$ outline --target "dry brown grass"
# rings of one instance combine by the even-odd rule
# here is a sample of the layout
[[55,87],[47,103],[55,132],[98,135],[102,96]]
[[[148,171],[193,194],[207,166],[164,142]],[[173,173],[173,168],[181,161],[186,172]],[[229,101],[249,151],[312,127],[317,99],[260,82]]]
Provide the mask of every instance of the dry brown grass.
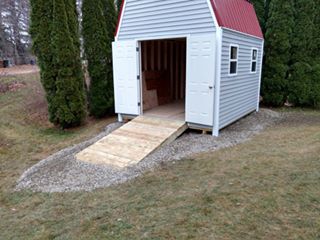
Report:
[[[0,133],[8,140],[9,146],[1,149],[0,157],[1,161],[0,224],[0,239],[171,239],[220,239],[224,240],[239,239],[278,239],[320,239],[320,111],[302,111],[289,113],[282,123],[265,131],[248,142],[231,148],[195,156],[175,164],[168,164],[133,181],[119,186],[87,193],[45,194],[25,192],[12,192],[12,186],[22,171],[48,154],[68,144],[80,141],[99,130],[105,122],[98,122],[95,126],[85,127],[67,133],[41,124],[24,124],[24,116],[18,103],[21,99],[16,92],[10,103],[0,112],[8,114],[3,118],[1,114]],[[0,94],[0,104],[5,99]]]
[[99,120],[88,119],[87,125],[81,127],[65,131],[55,127],[48,122],[47,105],[45,99],[45,95],[39,80],[39,74],[35,74],[19,75],[0,78],[0,84],[6,84],[23,82],[25,86],[14,91],[8,91],[4,93],[0,93],[0,176],[1,180],[0,185],[0,190],[10,190],[19,176],[24,170],[40,160],[61,149],[68,146],[85,140],[99,133],[105,126],[116,119],[110,118]]
[[0,68],[0,77],[4,77],[13,76],[29,74],[34,73],[38,73],[39,71],[39,67],[35,65],[18,65],[8,68]]

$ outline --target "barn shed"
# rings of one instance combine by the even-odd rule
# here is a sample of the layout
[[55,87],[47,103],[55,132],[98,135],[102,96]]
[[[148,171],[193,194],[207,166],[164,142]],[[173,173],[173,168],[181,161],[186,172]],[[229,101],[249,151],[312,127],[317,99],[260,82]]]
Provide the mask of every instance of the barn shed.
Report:
[[248,0],[124,0],[113,45],[115,108],[121,122],[125,116],[131,118],[144,115],[183,120],[191,128],[208,129],[212,130],[214,136],[218,136],[220,130],[248,114],[259,109],[259,104],[264,38],[253,6]]

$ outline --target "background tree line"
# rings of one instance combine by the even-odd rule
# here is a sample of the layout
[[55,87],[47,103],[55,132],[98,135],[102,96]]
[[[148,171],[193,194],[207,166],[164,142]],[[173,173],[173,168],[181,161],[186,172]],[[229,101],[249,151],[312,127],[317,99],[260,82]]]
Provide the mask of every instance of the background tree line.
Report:
[[252,0],[265,35],[265,51],[262,92],[265,104],[273,106],[282,106],[286,103],[292,105],[299,106],[320,108],[320,0]]
[[30,36],[28,32],[29,28],[29,23],[30,7],[29,0],[1,0],[0,3],[0,58],[7,58],[12,60],[16,64],[22,64],[29,63],[31,55],[30,47],[31,45],[31,41]]

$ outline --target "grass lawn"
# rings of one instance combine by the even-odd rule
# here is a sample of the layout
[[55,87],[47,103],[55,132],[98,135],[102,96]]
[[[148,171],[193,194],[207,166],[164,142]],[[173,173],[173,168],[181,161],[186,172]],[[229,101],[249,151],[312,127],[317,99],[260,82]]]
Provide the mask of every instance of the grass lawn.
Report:
[[[320,239],[320,111],[295,111],[287,113],[286,119],[280,124],[265,131],[250,141],[231,148],[195,156],[175,164],[168,164],[133,181],[119,186],[92,192],[53,194],[22,192],[17,193],[12,191],[15,181],[23,171],[51,153],[71,144],[79,142],[99,132],[111,119],[92,121],[84,127],[64,132],[53,127],[47,122],[43,95],[37,75],[26,75],[14,80],[23,81],[25,86],[14,92],[0,93],[0,239],[164,239]],[[0,79],[7,82],[14,79]]]

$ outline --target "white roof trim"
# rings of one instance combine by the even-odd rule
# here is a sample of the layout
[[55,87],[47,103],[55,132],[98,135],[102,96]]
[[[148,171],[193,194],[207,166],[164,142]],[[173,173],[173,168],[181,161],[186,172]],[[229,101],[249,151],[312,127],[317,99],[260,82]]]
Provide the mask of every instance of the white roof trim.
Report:
[[127,1],[125,0],[121,0],[125,2],[124,3],[121,10],[120,15],[121,13],[120,18],[120,20],[118,24],[119,24],[117,28],[116,36],[115,37],[115,41],[118,41],[118,37],[122,26],[123,16],[125,12]]
[[207,3],[211,13],[214,23],[214,24],[216,28],[217,29],[221,28],[218,23],[216,16],[214,12],[213,6],[212,5],[211,0],[207,0]]
[[250,34],[235,30],[225,27],[220,27],[224,30],[226,30],[237,33],[248,36],[249,37],[255,38],[260,40],[263,41],[264,41],[264,38],[261,38]]

